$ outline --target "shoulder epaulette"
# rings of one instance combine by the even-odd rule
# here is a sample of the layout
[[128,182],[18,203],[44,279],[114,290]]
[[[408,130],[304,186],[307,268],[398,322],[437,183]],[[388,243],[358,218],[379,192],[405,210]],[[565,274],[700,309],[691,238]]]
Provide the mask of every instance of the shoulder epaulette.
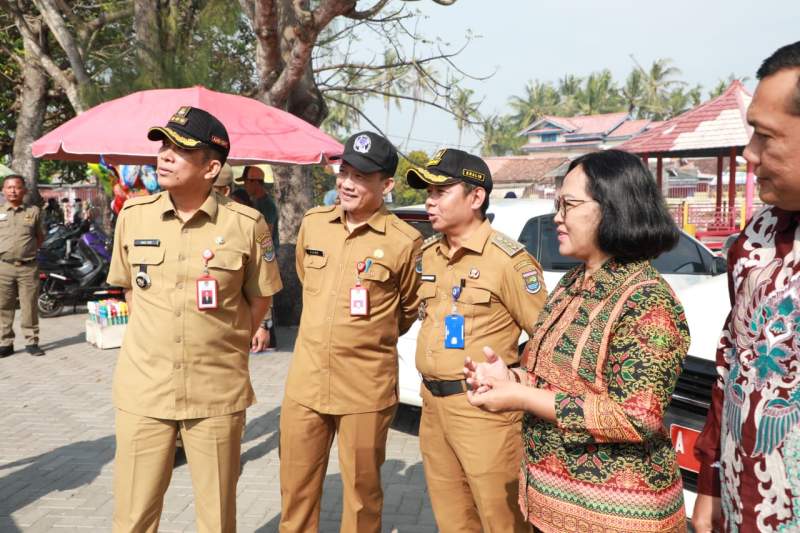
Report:
[[422,250],[424,250],[435,244],[440,241],[442,237],[442,233],[437,233],[433,235],[424,240],[422,246]]
[[149,204],[154,202],[158,200],[161,196],[167,192],[161,192],[161,193],[144,196],[139,196],[130,198],[126,200],[124,204],[122,210],[127,209],[134,206],[141,205]]
[[524,249],[524,245],[499,232],[495,232],[492,237],[492,243],[495,245],[508,255],[512,257]]
[[231,201],[219,201],[220,205],[225,207],[237,213],[256,221],[261,217],[261,213],[257,210],[251,207],[249,207],[238,202],[230,200]]
[[390,217],[390,222],[394,228],[395,228],[405,236],[409,238],[412,242],[417,239],[421,239],[420,233],[413,227],[411,225],[395,216]]
[[337,205],[332,205],[328,206],[320,206],[314,207],[308,210],[304,215],[304,217],[314,214],[321,213],[327,213],[332,211],[336,209]]

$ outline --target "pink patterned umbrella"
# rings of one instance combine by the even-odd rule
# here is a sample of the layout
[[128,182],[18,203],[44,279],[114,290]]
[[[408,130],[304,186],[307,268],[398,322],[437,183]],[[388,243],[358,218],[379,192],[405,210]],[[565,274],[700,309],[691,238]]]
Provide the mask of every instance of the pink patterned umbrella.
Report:
[[235,165],[255,163],[322,164],[331,156],[342,154],[343,145],[314,126],[293,115],[250,98],[212,91],[200,86],[190,88],[146,90],[100,104],[73,118],[35,141],[32,146],[33,156],[38,158],[95,162],[102,156],[112,164],[154,164],[160,143],[147,140],[147,131],[153,125],[164,125],[179,107],[187,105],[204,109],[218,118],[226,127],[232,144],[228,162]]

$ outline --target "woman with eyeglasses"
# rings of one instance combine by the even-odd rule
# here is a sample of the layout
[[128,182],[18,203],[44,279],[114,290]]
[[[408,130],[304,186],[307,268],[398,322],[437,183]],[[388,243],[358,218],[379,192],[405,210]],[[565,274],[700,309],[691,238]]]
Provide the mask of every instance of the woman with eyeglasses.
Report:
[[689,345],[689,331],[680,302],[649,261],[676,245],[680,235],[650,172],[638,157],[616,149],[583,155],[572,162],[557,199],[555,220],[560,254],[578,259],[583,263],[566,273],[550,295],[525,350],[521,368],[508,370],[488,346],[486,363],[476,364],[467,358],[464,371],[472,390],[468,392],[469,403],[491,412],[524,410],[523,429],[524,460],[520,474],[519,499],[521,510],[536,531],[559,533],[570,531],[675,532],[686,530],[681,478],[674,450],[662,421]]

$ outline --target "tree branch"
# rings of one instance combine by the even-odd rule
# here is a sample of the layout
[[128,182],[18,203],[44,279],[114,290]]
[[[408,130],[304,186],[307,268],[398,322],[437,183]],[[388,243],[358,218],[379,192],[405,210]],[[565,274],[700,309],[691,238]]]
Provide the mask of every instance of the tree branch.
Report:
[[344,16],[350,19],[357,20],[364,20],[373,18],[376,15],[386,6],[389,0],[378,0],[378,2],[371,8],[361,11],[357,11],[354,5],[351,11],[344,13]]
[[59,11],[53,0],[33,0],[33,2],[42,14],[44,20],[64,51],[69,61],[74,76],[79,86],[84,86],[90,84],[90,79],[86,70],[82,53],[64,22],[64,18]]
[[37,61],[53,79],[55,83],[59,85],[65,93],[70,103],[77,113],[83,112],[84,108],[83,103],[79,95],[77,87],[73,80],[64,72],[60,68],[46,52],[41,47],[36,36],[26,22],[24,16],[16,2],[12,0],[0,0],[0,6],[10,13],[14,21],[23,38],[27,40],[29,45],[29,50],[33,56],[33,60]]

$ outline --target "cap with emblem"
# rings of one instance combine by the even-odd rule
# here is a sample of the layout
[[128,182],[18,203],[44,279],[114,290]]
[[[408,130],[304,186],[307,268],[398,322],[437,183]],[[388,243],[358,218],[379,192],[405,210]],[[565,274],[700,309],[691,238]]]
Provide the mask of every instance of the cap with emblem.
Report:
[[423,168],[411,168],[405,173],[410,187],[417,189],[423,189],[430,185],[447,185],[459,182],[469,183],[485,189],[488,194],[492,189],[492,180],[490,171],[484,160],[479,157],[457,149],[439,149]]
[[222,164],[227,159],[230,149],[230,140],[225,126],[216,118],[205,110],[189,106],[183,106],[176,111],[165,126],[153,126],[148,132],[148,139],[154,141],[167,139],[183,149],[196,149],[206,146],[217,150],[223,157]]
[[393,145],[384,137],[373,132],[365,131],[354,134],[346,141],[344,152],[341,156],[334,156],[329,159],[333,161],[340,160],[349,164],[361,172],[368,173],[381,171],[391,175],[395,173],[398,162],[397,152]]

